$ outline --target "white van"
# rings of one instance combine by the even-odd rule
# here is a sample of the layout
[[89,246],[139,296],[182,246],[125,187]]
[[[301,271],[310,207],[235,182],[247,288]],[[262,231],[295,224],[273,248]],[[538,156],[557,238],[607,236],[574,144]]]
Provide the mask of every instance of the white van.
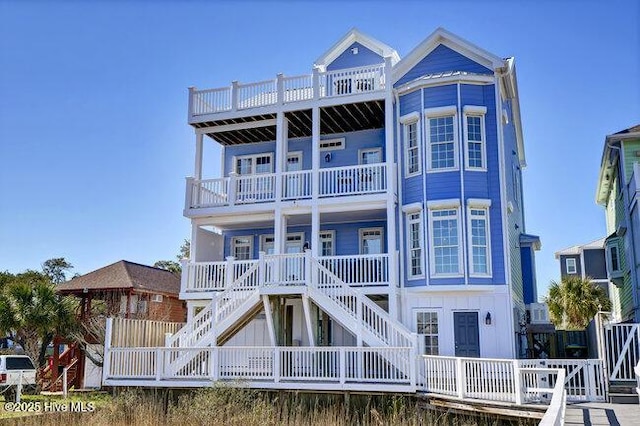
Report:
[[25,355],[0,355],[0,395],[4,396],[5,401],[15,401],[17,393],[18,382],[22,382],[22,392],[25,393],[35,390],[36,386],[36,369],[31,359]]

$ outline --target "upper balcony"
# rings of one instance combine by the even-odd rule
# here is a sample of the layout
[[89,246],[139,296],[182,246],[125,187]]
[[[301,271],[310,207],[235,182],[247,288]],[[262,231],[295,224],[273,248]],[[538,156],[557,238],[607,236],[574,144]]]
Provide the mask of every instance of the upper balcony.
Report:
[[391,62],[381,64],[322,72],[315,68],[310,75],[287,77],[279,73],[275,79],[253,83],[243,84],[234,81],[231,86],[220,88],[199,90],[190,87],[189,98],[189,124],[219,119],[223,116],[231,116],[235,113],[250,110],[254,112],[277,105],[291,105],[291,109],[309,107],[304,104],[313,101],[324,101],[328,104],[337,101],[359,102],[383,97],[391,70]]

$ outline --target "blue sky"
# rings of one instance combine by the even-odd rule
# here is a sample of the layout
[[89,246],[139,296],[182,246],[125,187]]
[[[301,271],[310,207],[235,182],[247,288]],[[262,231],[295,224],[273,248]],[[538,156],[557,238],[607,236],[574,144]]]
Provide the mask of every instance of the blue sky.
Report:
[[[541,235],[543,246],[537,257],[539,294],[543,294],[549,281],[558,277],[558,266],[552,254],[563,247],[592,240],[604,235],[604,210],[593,202],[604,136],[640,122],[640,2],[630,1],[446,2],[246,2],[14,2],[0,1],[0,270],[18,271],[37,267],[47,258],[65,256],[81,274],[121,259],[150,264],[174,257],[182,240],[190,235],[189,222],[182,217],[185,177],[193,174],[194,135],[187,123],[187,87],[224,87],[234,80],[248,82],[274,78],[279,71],[291,76],[308,73],[314,60],[353,26],[395,48],[403,57],[439,25],[500,56],[516,56],[527,160],[524,181],[527,232]],[[205,171],[205,177],[218,177],[219,171],[214,164]]]

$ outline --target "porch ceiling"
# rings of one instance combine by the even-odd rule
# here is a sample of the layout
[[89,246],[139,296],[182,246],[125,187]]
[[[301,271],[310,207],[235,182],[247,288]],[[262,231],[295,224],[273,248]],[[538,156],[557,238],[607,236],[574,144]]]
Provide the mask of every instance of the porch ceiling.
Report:
[[[322,107],[320,116],[321,120],[320,127],[320,134],[324,135],[380,128],[384,127],[384,100],[379,100],[350,104],[344,104]],[[276,125],[211,133],[206,134],[224,146],[240,144],[272,141],[276,140]],[[288,138],[311,137],[312,129],[312,110],[308,109],[286,112],[285,116],[289,122],[288,131]],[[271,120],[276,118],[276,114],[264,114],[253,116],[197,123],[193,124],[195,128],[213,127],[234,124],[246,123],[265,120]]]

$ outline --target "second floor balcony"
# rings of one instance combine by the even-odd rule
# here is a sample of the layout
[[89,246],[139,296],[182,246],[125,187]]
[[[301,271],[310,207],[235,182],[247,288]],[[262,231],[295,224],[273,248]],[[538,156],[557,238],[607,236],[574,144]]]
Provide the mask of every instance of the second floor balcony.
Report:
[[237,175],[233,172],[227,177],[203,180],[187,178],[186,199],[185,209],[192,209],[229,206],[245,204],[267,203],[274,202],[278,200],[285,201],[319,198],[354,196],[381,193],[388,191],[387,176],[389,172],[387,163],[376,163],[341,167],[323,168],[318,171],[317,191],[314,191],[313,171],[309,170],[292,171],[281,173],[266,173],[247,175]]

